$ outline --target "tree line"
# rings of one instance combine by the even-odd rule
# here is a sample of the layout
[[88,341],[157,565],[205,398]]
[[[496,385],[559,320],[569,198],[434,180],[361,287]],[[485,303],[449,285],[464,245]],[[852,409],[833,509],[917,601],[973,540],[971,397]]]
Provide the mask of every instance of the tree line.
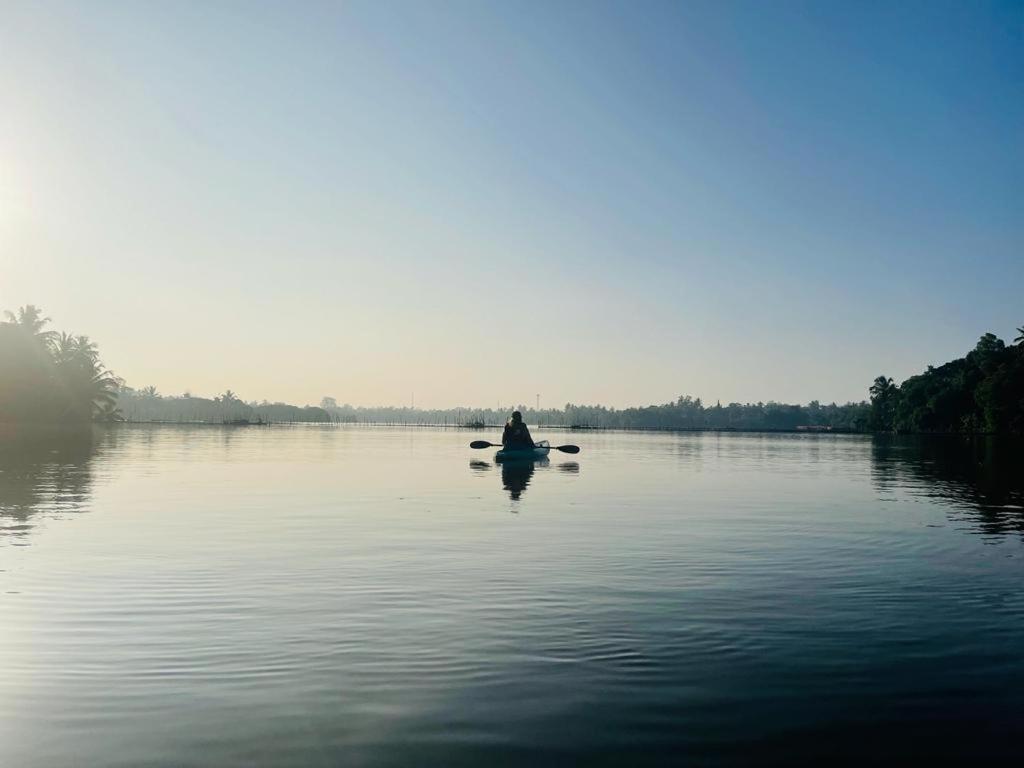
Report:
[[187,393],[163,396],[152,386],[136,389],[126,385],[101,363],[96,345],[86,336],[46,330],[48,320],[36,306],[26,305],[0,323],[0,422],[78,422],[98,421],[242,423],[300,422],[328,423],[427,424],[482,427],[501,425],[513,408],[522,411],[527,422],[538,425],[620,429],[811,430],[862,432],[1024,434],[1024,326],[1011,347],[988,332],[965,357],[928,370],[897,385],[890,377],[879,376],[869,388],[870,401],[823,404],[815,400],[805,406],[771,402],[706,405],[701,399],[683,395],[670,403],[621,409],[569,403],[562,408],[535,409],[523,404],[501,408],[418,409],[409,407],[355,407],[325,396],[318,407],[264,401],[244,401],[230,389],[211,399]]
[[334,421],[352,423],[409,424],[442,424],[468,426],[495,426],[503,424],[513,409],[521,411],[530,425],[567,426],[580,428],[681,430],[688,429],[727,430],[790,430],[818,428],[836,431],[864,431],[867,427],[870,408],[868,403],[824,404],[814,401],[807,405],[792,405],[773,402],[716,404],[708,407],[700,398],[681,396],[676,400],[665,404],[619,409],[598,405],[580,405],[569,403],[562,408],[538,409],[525,404],[511,405],[504,409],[474,408],[469,407],[446,409],[415,409],[407,407],[362,407],[335,404],[334,398],[324,398],[321,404]]
[[153,386],[137,390],[127,385],[102,363],[96,344],[86,336],[46,329],[50,319],[35,305],[26,305],[13,312],[5,312],[6,321],[0,322],[0,423],[82,424],[92,421],[145,421],[230,423],[256,422],[330,422],[330,416],[320,408],[266,402],[243,402],[231,389],[211,400],[186,393],[181,396],[161,396]]
[[0,323],[0,422],[49,422],[80,423],[95,420],[114,420],[118,418],[117,406],[118,380],[100,361],[97,346],[86,336],[45,330],[48,320],[36,306],[28,305],[20,308],[17,313],[6,312],[6,321]]
[[597,405],[566,404],[562,409],[535,409],[524,404],[502,409],[466,408],[427,410],[398,407],[359,407],[338,404],[334,398],[326,397],[320,405],[335,422],[414,424],[418,423],[493,426],[502,424],[512,408],[520,410],[529,424],[617,429],[708,430],[821,430],[851,432],[940,433],[1024,435],[1024,327],[1020,328],[1012,346],[990,333],[983,334],[975,348],[964,357],[927,370],[897,385],[891,377],[879,376],[869,388],[870,401],[823,404],[815,400],[805,406],[771,402],[706,405],[701,399],[684,395],[666,404],[618,409]]
[[870,388],[871,405],[868,426],[873,431],[907,433],[982,433],[1024,435],[1024,327],[1019,327],[1013,345],[1007,345],[991,332],[983,335],[973,350],[964,356],[938,367],[929,366],[925,372],[909,378],[897,387],[890,377],[878,376]]
[[180,395],[162,395],[152,386],[136,389],[123,385],[119,392],[119,408],[123,420],[132,422],[207,423],[272,423],[295,422],[327,423],[332,421],[331,416],[321,408],[313,406],[301,407],[280,402],[258,401],[245,402],[236,393],[229,389],[222,394],[213,398],[202,398],[187,392]]

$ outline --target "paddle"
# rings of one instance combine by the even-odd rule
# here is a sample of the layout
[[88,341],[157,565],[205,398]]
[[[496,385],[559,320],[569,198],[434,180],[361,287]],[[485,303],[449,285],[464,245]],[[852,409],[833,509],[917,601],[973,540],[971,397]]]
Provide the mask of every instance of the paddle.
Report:
[[[502,448],[503,446],[499,444],[494,444],[487,441],[479,440],[471,442],[470,447],[474,449],[497,448]],[[579,446],[568,444],[570,445],[554,446],[548,446],[552,449],[571,454],[576,454],[580,452]]]

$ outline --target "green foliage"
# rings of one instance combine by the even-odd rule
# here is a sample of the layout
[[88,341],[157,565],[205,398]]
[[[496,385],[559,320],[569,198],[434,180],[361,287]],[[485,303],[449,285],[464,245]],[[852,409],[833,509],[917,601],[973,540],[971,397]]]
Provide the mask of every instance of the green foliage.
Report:
[[884,430],[886,426],[892,423],[894,413],[897,402],[897,391],[892,378],[879,375],[869,389],[871,400],[871,408],[869,420],[870,427],[874,430]]
[[317,407],[300,407],[283,403],[246,403],[230,390],[212,399],[196,397],[189,393],[179,396],[160,396],[155,387],[148,386],[138,390],[122,386],[119,398],[119,407],[127,421],[183,423],[200,422],[221,424],[226,423],[261,423],[305,422],[324,423],[333,421],[327,412]]
[[986,333],[966,356],[907,379],[899,387],[891,386],[891,379],[878,378],[870,389],[872,406],[871,426],[874,430],[913,433],[965,433],[1024,434],[1024,343],[1024,329],[1019,329],[1018,345],[1008,347],[994,334]]
[[0,323],[0,422],[79,423],[91,421],[164,421],[179,422],[202,421],[214,423],[276,421],[330,422],[332,418],[322,408],[298,407],[281,403],[246,404],[230,389],[212,400],[185,395],[181,397],[162,397],[152,385],[137,391],[125,386],[100,361],[97,346],[87,336],[44,330],[49,321],[36,306],[26,305],[16,313],[6,312],[7,321]]
[[97,346],[86,337],[44,330],[49,321],[33,304],[19,308],[17,313],[6,312],[8,320],[0,324],[0,422],[86,422],[90,420],[116,420],[120,417],[116,407],[118,382],[100,361]]
[[867,427],[868,407],[866,403],[829,404],[823,405],[815,401],[805,406],[771,402],[751,404],[733,403],[708,407],[699,399],[685,396],[666,404],[620,409],[597,405],[578,405],[570,403],[563,408],[534,409],[524,404],[511,404],[505,409],[458,408],[433,410],[387,407],[356,407],[347,404],[325,408],[333,421],[355,423],[479,425],[497,426],[503,424],[513,409],[520,410],[530,425],[575,426],[620,429],[792,430],[806,428],[816,428],[840,431],[862,431]]
[[629,429],[703,429],[726,430],[792,430],[804,428],[820,428],[842,431],[856,431],[865,428],[867,417],[867,405],[863,403],[831,404],[823,405],[816,401],[805,406],[772,402],[716,404],[707,408],[700,400],[685,396],[671,403],[618,410],[595,406],[566,405],[564,424]]
[[171,422],[345,422],[479,424],[500,425],[514,407],[532,424],[631,429],[704,429],[769,430],[824,429],[843,431],[942,432],[1024,434],[1024,327],[1018,328],[1014,346],[1008,346],[994,334],[986,333],[971,352],[961,358],[907,379],[898,387],[890,377],[878,376],[869,388],[870,402],[823,405],[816,401],[805,406],[768,402],[706,406],[699,400],[685,395],[670,403],[623,409],[568,404],[562,409],[536,410],[522,404],[496,409],[463,408],[429,411],[406,408],[355,408],[326,396],[319,407],[299,407],[282,403],[245,403],[230,389],[213,399],[162,396],[151,386],[136,390],[124,386],[100,361],[97,347],[88,337],[45,330],[48,320],[35,305],[26,305],[0,324],[0,422],[166,421]]

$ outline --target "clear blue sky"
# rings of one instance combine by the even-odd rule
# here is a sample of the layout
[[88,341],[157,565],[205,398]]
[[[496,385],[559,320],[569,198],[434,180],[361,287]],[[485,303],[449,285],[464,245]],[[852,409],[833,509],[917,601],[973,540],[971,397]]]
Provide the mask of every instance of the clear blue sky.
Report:
[[898,379],[962,354],[987,330],[1008,338],[1024,316],[1024,2],[580,3],[80,3],[5,3],[0,9],[0,307],[39,303],[59,327],[92,335],[110,366],[133,385],[210,394],[230,387],[245,397],[314,402],[324,395],[359,404],[409,402],[431,406],[522,402],[640,404],[688,393],[711,400],[862,400],[873,377],[884,372]]

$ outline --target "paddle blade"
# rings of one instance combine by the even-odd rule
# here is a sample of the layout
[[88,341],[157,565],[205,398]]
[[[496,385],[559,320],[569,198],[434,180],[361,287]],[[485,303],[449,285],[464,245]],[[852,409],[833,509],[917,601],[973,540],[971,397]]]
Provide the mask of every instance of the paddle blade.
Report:
[[580,452],[580,447],[575,445],[569,445],[555,446],[555,449],[569,454],[576,454]]
[[478,440],[471,442],[470,447],[474,449],[482,449],[492,447],[492,445],[489,441]]

